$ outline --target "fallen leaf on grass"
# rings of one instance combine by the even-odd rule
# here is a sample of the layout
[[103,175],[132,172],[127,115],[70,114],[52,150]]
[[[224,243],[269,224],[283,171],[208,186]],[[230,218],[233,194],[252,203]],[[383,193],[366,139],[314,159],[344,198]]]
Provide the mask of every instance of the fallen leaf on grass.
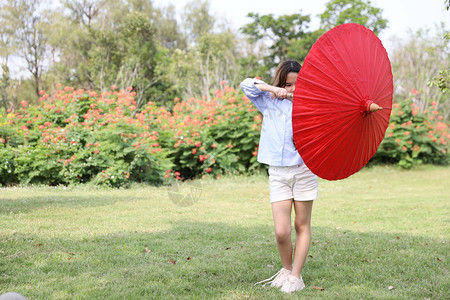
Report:
[[442,259],[438,258],[437,259],[438,262],[442,262]]
[[313,286],[312,288],[318,290],[323,291],[324,289],[325,288]]
[[190,261],[191,260],[191,256],[190,255],[187,259],[187,261]]
[[313,241],[312,244],[314,245],[320,242],[318,241]]
[[176,263],[176,261],[172,259],[169,259],[168,262],[175,265]]
[[391,290],[395,288],[393,286],[389,286],[388,289],[389,290]]
[[145,247],[144,252],[146,254],[148,254],[152,251],[147,247]]

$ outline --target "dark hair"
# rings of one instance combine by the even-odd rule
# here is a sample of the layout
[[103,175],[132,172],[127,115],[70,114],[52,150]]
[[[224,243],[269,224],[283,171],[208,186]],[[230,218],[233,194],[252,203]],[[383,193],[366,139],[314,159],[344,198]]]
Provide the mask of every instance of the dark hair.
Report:
[[295,73],[299,73],[301,68],[301,64],[295,60],[285,60],[278,65],[276,69],[275,75],[272,82],[272,85],[278,87],[284,87],[286,83],[288,73],[294,72]]

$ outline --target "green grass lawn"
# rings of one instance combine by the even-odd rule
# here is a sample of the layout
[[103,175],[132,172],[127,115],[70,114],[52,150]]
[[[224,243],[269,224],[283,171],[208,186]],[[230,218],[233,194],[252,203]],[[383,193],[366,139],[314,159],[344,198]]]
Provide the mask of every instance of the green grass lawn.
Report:
[[312,246],[303,272],[306,289],[289,297],[274,288],[254,287],[253,283],[272,276],[281,266],[275,242],[266,175],[227,177],[216,180],[205,179],[177,187],[158,187],[138,186],[125,190],[100,190],[89,187],[40,187],[0,189],[0,295],[11,290],[32,299],[106,299],[194,298],[259,299],[290,298],[321,299],[450,299],[449,255],[450,227],[450,168],[424,166],[408,172],[388,167],[367,168],[345,180],[332,182],[321,180],[319,187],[320,199],[315,202],[313,210]]

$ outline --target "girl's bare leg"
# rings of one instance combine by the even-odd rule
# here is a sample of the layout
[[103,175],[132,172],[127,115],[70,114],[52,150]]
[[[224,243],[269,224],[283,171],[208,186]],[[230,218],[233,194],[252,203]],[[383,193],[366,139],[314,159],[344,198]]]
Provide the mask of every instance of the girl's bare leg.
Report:
[[311,237],[311,216],[313,201],[294,201],[295,217],[294,225],[296,233],[295,247],[294,254],[294,261],[291,275],[298,277],[300,277],[302,269],[304,265],[310,245]]
[[275,228],[275,233],[277,244],[278,249],[284,268],[290,270],[292,269],[292,254],[293,248],[291,238],[291,215],[293,198],[288,200],[272,203],[272,209],[273,217]]

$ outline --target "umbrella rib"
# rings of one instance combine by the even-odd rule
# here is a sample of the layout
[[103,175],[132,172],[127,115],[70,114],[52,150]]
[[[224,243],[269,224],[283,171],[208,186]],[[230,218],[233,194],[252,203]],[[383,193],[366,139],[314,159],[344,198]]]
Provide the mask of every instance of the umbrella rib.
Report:
[[[339,147],[344,143],[348,144],[351,143],[355,143],[355,140],[350,140],[350,137],[353,131],[357,125],[359,123],[356,121],[349,125],[350,126],[346,129],[346,133],[335,147],[336,150]],[[340,170],[341,173],[344,172],[349,175],[354,173],[353,168],[349,168],[349,170]],[[356,158],[357,151],[354,151],[353,155],[349,155],[348,153],[347,158],[346,160],[351,157],[355,160]],[[346,165],[342,163],[343,162],[336,159],[334,163],[335,166],[338,163],[342,165]],[[357,145],[361,144],[360,143],[360,138],[357,142],[356,140]]]
[[[349,74],[351,79],[353,80],[353,77],[350,71],[351,69],[355,69],[354,68],[350,68],[347,62],[349,60],[345,60],[340,52],[337,52],[337,55],[338,53],[340,59],[347,69],[347,74]],[[355,93],[355,95],[357,95],[361,96],[360,90],[359,89],[357,90],[355,89],[356,85],[355,82],[349,82],[349,78],[339,70],[339,71],[352,88]],[[337,49],[336,44],[333,39],[328,38],[328,39],[335,49]]]
[[[314,68],[322,74],[332,81],[335,81],[335,79],[334,79],[326,73],[320,68],[315,64],[315,61],[308,61],[309,65]],[[345,89],[341,90],[339,90],[348,96],[344,98],[346,98],[350,100],[353,100],[355,97]],[[317,86],[322,87],[317,84],[317,81],[313,80],[306,80],[306,78],[299,77],[302,78],[300,79]],[[341,71],[337,68],[336,69],[343,78],[345,78],[345,77]],[[331,90],[323,87],[324,90],[329,91]],[[331,60],[326,57],[330,63],[332,63]],[[347,83],[349,84],[348,80]]]
[[[300,80],[307,83],[320,88],[325,91],[327,91],[337,95],[341,97],[349,100],[352,101],[356,98],[352,97],[351,96],[351,95],[344,92],[343,94],[341,90],[332,90],[331,88],[324,85],[319,84],[317,81],[309,79],[310,78],[301,78]],[[344,95],[346,96],[343,96]]]
[[[314,143],[316,141],[325,138],[323,137],[331,136],[335,135],[335,131],[331,130],[326,130],[328,131],[323,131],[319,134],[315,135],[314,138],[313,138],[303,145],[306,146],[307,146]],[[328,120],[328,121],[324,123],[316,124],[313,126],[311,126],[306,129],[300,129],[296,132],[307,132],[305,131],[311,132],[312,130],[310,129],[316,129],[330,123],[335,123],[335,121],[333,120]],[[343,117],[341,118],[338,119],[347,119]],[[342,126],[340,127],[344,127],[346,126]]]
[[[340,144],[347,139],[352,131],[350,130],[349,129],[354,127],[357,122],[352,123],[354,124],[348,124],[352,127],[348,128],[346,128],[345,133],[342,137],[342,139],[336,140],[338,139],[332,140],[331,139],[326,143],[324,143],[321,148],[322,149],[323,149],[332,145],[333,142],[339,143],[337,145],[333,145],[334,147],[332,148],[337,149]],[[321,161],[318,168],[319,168],[331,157],[332,157],[335,152],[331,152],[326,156],[321,158]],[[334,167],[336,164],[341,162],[337,160],[339,159],[335,159],[333,165]],[[317,151],[318,152],[322,150]]]
[[[326,55],[322,50],[322,49],[317,50],[322,53],[323,57],[327,59],[329,63],[335,67],[335,68],[346,82],[347,82],[348,86],[351,88],[355,95],[359,95],[359,91],[355,90],[355,84],[352,84],[342,71],[341,69],[336,66],[329,56]],[[344,61],[342,58],[342,55],[337,51],[335,52],[339,55],[340,61],[342,61],[345,66],[346,67],[348,72],[346,73],[350,74],[348,66]],[[336,48],[335,43],[334,44],[328,36],[327,39],[331,44],[332,44],[334,48]]]

